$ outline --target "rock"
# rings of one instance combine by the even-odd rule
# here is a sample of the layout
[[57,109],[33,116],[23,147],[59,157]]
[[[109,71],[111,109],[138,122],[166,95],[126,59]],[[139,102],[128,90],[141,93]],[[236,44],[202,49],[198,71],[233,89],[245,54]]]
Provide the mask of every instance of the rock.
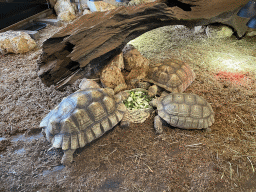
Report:
[[120,53],[120,54],[114,57],[107,65],[102,71],[101,76],[101,81],[103,85],[104,86],[115,89],[115,93],[118,92],[127,88],[127,84],[126,86],[125,80],[122,73],[121,72],[122,69],[124,69],[123,53]]
[[158,87],[155,85],[153,85],[149,87],[148,90],[148,95],[151,97],[155,97],[158,91]]
[[14,53],[25,53],[35,48],[36,47],[36,43],[27,33],[19,31],[10,31],[12,30],[3,33],[0,33],[0,52],[1,54]]
[[208,37],[209,38],[227,38],[232,36],[233,32],[233,31],[230,27],[223,25],[208,25],[205,30]]
[[136,49],[131,49],[131,50],[126,52],[124,55],[124,67],[127,71],[131,71],[130,72],[125,78],[132,84],[131,81],[134,79],[141,80],[139,79],[144,79],[147,75],[147,73],[149,69],[149,61],[141,55],[139,51]]
[[122,51],[123,53],[124,54],[125,54],[130,51],[136,48],[131,44],[126,44]]
[[68,22],[73,20],[77,17],[70,12],[68,11],[64,11],[66,12],[62,12],[58,15],[57,19],[61,21]]
[[101,74],[101,82],[104,87],[108,87],[113,89],[118,85],[122,84],[126,84],[122,72],[121,74],[121,70],[117,67],[113,65],[108,64],[102,71]]
[[84,9],[83,14],[83,15],[87,14],[91,14],[92,12],[88,9]]
[[93,12],[98,11],[102,12],[110,10],[117,8],[117,6],[112,5],[103,1],[87,1],[87,4],[90,10],[91,11]]
[[82,91],[83,90],[87,88],[100,88],[99,84],[97,83],[93,80],[88,79],[84,78],[84,80],[83,78],[79,85],[79,87]]
[[178,31],[181,30],[188,30],[189,28],[187,26],[183,25],[174,25],[173,27],[172,25],[172,30]]
[[149,65],[149,61],[141,55],[139,51],[137,49],[133,49],[125,53],[123,57],[124,57],[124,66],[125,64],[124,68],[129,71],[131,71],[133,69],[142,67],[147,68]]
[[114,92],[115,94],[120,92],[121,91],[126,90],[127,89],[127,85],[125,84],[121,84],[117,85],[114,89]]
[[68,11],[75,15],[75,10],[70,1],[68,0],[57,0],[57,2],[54,7],[54,9],[57,15],[58,15],[62,12]]
[[120,54],[116,56],[110,61],[110,65],[113,66],[115,66],[121,70],[125,69],[124,68],[124,64],[123,53],[120,53]]
[[57,18],[62,21],[69,21],[73,20],[76,16],[75,15],[75,11],[74,4],[73,6],[69,0],[57,0],[57,2],[54,7],[54,11],[55,9],[56,13],[58,16]]
[[124,77],[126,78],[126,80],[138,79],[138,80],[146,78],[149,68],[149,66],[147,65],[139,67],[137,67],[133,68],[128,75],[129,76]]
[[251,30],[253,31],[248,31],[246,35],[246,36],[253,37],[251,36],[256,36],[256,31]]
[[194,28],[194,32],[193,30],[194,34],[206,33],[205,32],[206,27],[204,26],[195,26]]

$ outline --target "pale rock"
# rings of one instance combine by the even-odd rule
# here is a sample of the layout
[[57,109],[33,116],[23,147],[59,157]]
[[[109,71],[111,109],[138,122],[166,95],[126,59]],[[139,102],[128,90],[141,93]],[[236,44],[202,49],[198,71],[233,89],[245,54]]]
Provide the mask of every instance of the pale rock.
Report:
[[173,25],[173,29],[178,30],[185,30],[189,28],[184,25]]
[[205,30],[208,37],[209,38],[227,38],[232,36],[233,35],[233,31],[230,27],[223,25],[208,25]]
[[74,20],[72,19],[76,18],[75,13],[75,9],[73,4],[69,1],[71,0],[58,0],[54,7],[55,10],[59,20],[68,22],[69,21]]
[[246,35],[246,36],[253,37],[251,36],[256,36],[256,31],[252,30],[253,31],[248,31]]
[[54,7],[54,9],[57,15],[61,13],[62,12],[68,11],[72,13],[73,14],[75,14],[75,10],[70,1],[71,0],[57,0],[57,2]]
[[83,14],[84,15],[93,13],[88,9],[84,9]]
[[109,65],[118,67],[121,71],[122,70],[124,69],[124,64],[123,53],[121,52],[120,54],[115,56],[109,63]]
[[136,48],[131,44],[126,44],[122,51],[123,53],[124,54],[125,54],[130,51]]
[[25,53],[35,48],[37,44],[36,43],[27,33],[19,31],[10,31],[12,30],[3,33],[0,33],[0,52],[1,54],[14,53],[18,54],[19,53]]
[[81,8],[82,10],[89,9],[89,8],[87,4],[88,3],[84,4],[81,4]]
[[122,72],[121,74],[121,70],[117,67],[113,65],[108,64],[102,71],[101,74],[101,82],[104,87],[114,88],[118,85],[122,84],[126,84]]
[[89,0],[80,0],[82,10],[87,9],[89,9],[88,4],[87,6],[87,1]]
[[125,77],[127,81],[130,81],[130,84],[133,80],[134,79],[139,79],[137,80],[143,79],[146,77],[149,69],[149,60],[143,57],[137,49],[131,49],[131,50],[126,52],[124,55],[124,68],[128,71],[130,71],[130,73]]
[[147,68],[149,65],[149,61],[141,55],[141,54],[137,49],[133,49],[127,52],[123,55],[124,61],[124,68],[129,71],[133,70],[131,69],[140,68]]
[[93,12],[97,11],[102,12],[110,10],[117,8],[117,6],[113,5],[103,1],[87,1],[87,4],[90,10]]
[[61,21],[68,22],[73,20],[77,17],[75,15],[68,11],[64,11],[66,12],[62,12],[58,15],[57,19]]
[[79,88],[82,90],[84,90],[88,88],[100,88],[99,84],[97,83],[93,80],[88,79],[84,78],[84,80],[83,78],[79,85]]
[[194,32],[193,30],[194,34],[206,33],[205,32],[206,27],[204,26],[195,26],[194,28]]

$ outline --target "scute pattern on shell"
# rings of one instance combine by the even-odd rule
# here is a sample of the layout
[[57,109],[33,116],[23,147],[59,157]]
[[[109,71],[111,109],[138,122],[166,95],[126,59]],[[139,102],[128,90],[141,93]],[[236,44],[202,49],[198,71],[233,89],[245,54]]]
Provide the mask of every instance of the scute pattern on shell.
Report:
[[88,89],[76,92],[67,97],[62,100],[63,101],[43,119],[40,125],[43,129],[46,135],[47,140],[52,143],[53,147],[57,148],[61,148],[64,150],[72,149],[76,149],[80,147],[84,147],[88,143],[94,140],[102,135],[106,132],[111,129],[122,119],[125,112],[126,108],[122,101],[116,102],[115,98],[103,89],[97,88]]
[[164,60],[163,62],[158,64],[154,67],[150,68],[147,76],[146,81],[153,83],[171,92],[176,93],[181,93],[193,82],[195,78],[195,74],[189,66],[185,63],[181,61],[172,59],[167,59],[169,60]]
[[160,101],[157,107],[158,111],[158,115],[162,118],[168,123],[172,126],[187,129],[200,129],[207,128],[214,123],[214,112],[210,104],[204,99],[198,95],[182,93],[173,93],[159,99]]

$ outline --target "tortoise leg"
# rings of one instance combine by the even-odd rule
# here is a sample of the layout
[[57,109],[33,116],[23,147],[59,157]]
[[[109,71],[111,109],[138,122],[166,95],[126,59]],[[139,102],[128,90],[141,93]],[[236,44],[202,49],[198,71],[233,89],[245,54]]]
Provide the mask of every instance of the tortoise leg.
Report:
[[120,126],[122,129],[127,128],[129,127],[130,123],[129,121],[123,120],[120,122]]
[[162,134],[163,132],[162,123],[161,119],[159,115],[157,115],[156,117],[155,115],[154,122],[154,127],[156,131],[156,134]]
[[61,163],[66,166],[70,166],[73,160],[73,154],[75,151],[75,149],[67,149],[69,150],[65,150],[64,153],[63,157],[62,158]]

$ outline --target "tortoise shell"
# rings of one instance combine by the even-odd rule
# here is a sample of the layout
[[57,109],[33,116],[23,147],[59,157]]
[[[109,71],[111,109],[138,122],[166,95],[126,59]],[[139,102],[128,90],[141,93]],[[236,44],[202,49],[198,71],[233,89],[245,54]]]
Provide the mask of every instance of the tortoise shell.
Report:
[[95,88],[91,88],[79,91],[78,91],[63,99],[60,104],[45,117],[42,121],[40,125],[45,133],[47,140],[52,143],[53,147],[57,148],[61,148],[64,150],[72,149],[76,149],[80,147],[83,147],[87,144],[103,135],[106,132],[114,127],[123,117],[126,108],[122,101],[117,101],[114,96],[108,93],[105,89]]
[[181,61],[172,59],[167,59],[169,60],[164,60],[162,63],[156,64],[156,66],[149,69],[146,81],[153,83],[167,90],[168,91],[175,93],[180,93],[184,91],[195,79],[195,74],[189,66],[185,63]]
[[210,104],[203,98],[199,96],[194,94],[180,93],[171,93],[164,97],[160,97],[157,105],[158,115],[168,123],[172,126],[187,129],[200,129],[207,128],[214,123],[214,112]]

